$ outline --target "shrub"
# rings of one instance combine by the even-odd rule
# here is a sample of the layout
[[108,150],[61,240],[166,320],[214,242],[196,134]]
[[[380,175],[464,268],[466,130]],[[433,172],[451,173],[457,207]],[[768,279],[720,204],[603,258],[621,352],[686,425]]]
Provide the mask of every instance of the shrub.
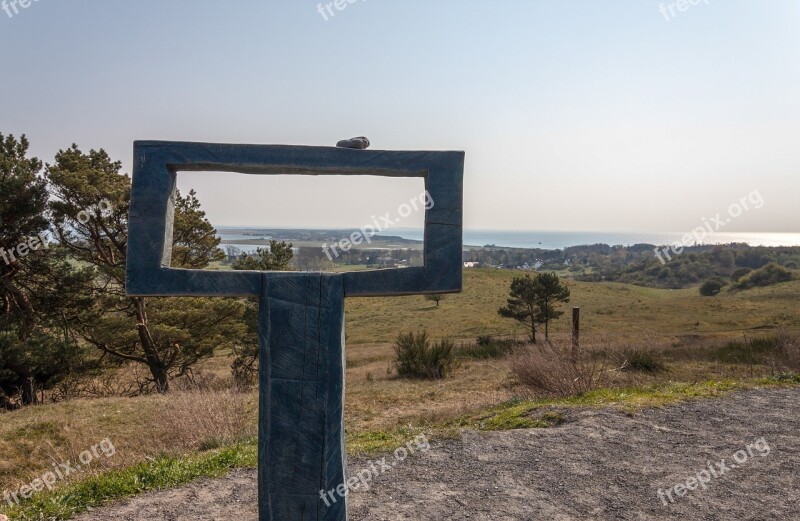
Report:
[[486,335],[482,335],[477,337],[477,345],[482,346],[487,346],[491,344],[494,340],[492,336]]
[[551,396],[567,396],[580,395],[597,388],[601,387],[601,380],[603,365],[601,361],[588,359],[582,350],[573,350],[570,345],[551,342],[547,342],[540,348],[519,349],[511,359],[511,370],[521,383],[540,393]]
[[747,275],[753,271],[748,268],[738,268],[732,272],[730,278],[733,283],[737,282],[743,277]]
[[515,347],[519,345],[519,341],[508,339],[495,339],[489,336],[479,336],[475,345],[462,344],[458,352],[459,356],[466,358],[479,359],[484,359],[499,358],[507,355],[513,351]]
[[715,296],[719,294],[724,284],[719,281],[715,279],[711,279],[706,281],[700,286],[699,291],[702,296]]
[[793,273],[787,269],[774,263],[770,263],[763,267],[756,270],[739,280],[736,286],[739,289],[748,289],[756,287],[763,287],[789,281],[793,279]]
[[800,340],[797,336],[790,335],[784,332],[779,332],[776,337],[777,352],[773,358],[772,363],[773,368],[783,372],[790,372],[795,373],[800,372]]
[[399,334],[394,341],[394,349],[396,357],[395,366],[400,376],[410,378],[441,379],[447,377],[454,369],[456,365],[454,346],[453,342],[447,339],[443,339],[438,342],[432,344],[426,332]]
[[651,351],[641,350],[632,350],[625,352],[625,362],[622,366],[627,370],[637,371],[651,373],[657,373],[665,371],[666,367],[662,360],[657,355]]
[[748,364],[760,364],[769,365],[784,370],[800,370],[800,339],[784,332],[780,332],[774,336],[746,339],[742,341],[731,341],[715,349],[712,353],[714,359],[725,363]]

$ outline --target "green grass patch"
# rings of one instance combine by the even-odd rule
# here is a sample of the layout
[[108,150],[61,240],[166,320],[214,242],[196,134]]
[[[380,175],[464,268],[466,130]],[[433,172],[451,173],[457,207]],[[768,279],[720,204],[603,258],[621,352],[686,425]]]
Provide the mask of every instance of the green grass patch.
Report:
[[[646,387],[595,390],[582,395],[565,398],[533,400],[514,400],[446,422],[419,426],[405,425],[389,431],[347,433],[347,450],[350,455],[367,455],[391,452],[424,433],[429,440],[452,438],[461,429],[489,431],[556,427],[566,422],[565,409],[581,407],[618,407],[624,410],[636,410],[667,405],[687,400],[719,397],[732,391],[763,386],[800,386],[800,374],[791,373],[748,381],[723,380],[698,383],[675,383]],[[100,506],[110,501],[129,497],[149,491],[177,487],[201,478],[218,478],[237,468],[255,468],[257,464],[257,444],[255,438],[235,445],[200,454],[180,457],[166,456],[125,469],[111,471],[77,482],[69,483],[51,492],[42,492],[20,505],[5,512],[11,521],[57,521],[66,520],[88,509]]]
[[747,364],[758,364],[763,363],[768,356],[777,353],[780,347],[780,338],[773,336],[771,337],[759,337],[742,341],[731,341],[713,350],[711,354],[712,359],[718,361],[726,363]]
[[777,375],[766,378],[759,381],[762,385],[787,385],[792,386],[800,384],[800,374],[796,373],[787,373],[783,374]]
[[475,344],[462,343],[456,353],[458,357],[477,360],[483,360],[501,358],[511,353],[520,344],[518,341],[507,339],[496,339],[486,336],[480,336]]
[[153,490],[171,488],[205,477],[213,478],[223,476],[233,468],[254,468],[257,464],[257,445],[254,439],[219,450],[185,457],[163,457],[125,469],[111,471],[76,482],[69,483],[51,492],[42,492],[5,512],[11,521],[23,520],[28,521],[55,521],[66,520],[90,508],[97,507],[109,501],[129,497]]
[[627,363],[624,368],[627,370],[644,372],[653,374],[663,372],[667,369],[666,366],[657,353],[649,350],[632,350],[625,353]]
[[446,427],[452,427],[491,431],[536,428],[547,428],[560,425],[565,422],[564,413],[553,408],[592,407],[618,407],[627,411],[634,411],[646,408],[660,407],[692,399],[706,399],[722,396],[732,391],[762,386],[800,384],[800,375],[790,374],[755,380],[751,382],[728,380],[697,383],[672,383],[647,387],[636,387],[615,389],[607,388],[591,391],[579,396],[564,398],[533,400],[512,400],[478,413],[467,415],[447,424]]
[[371,431],[351,433],[346,433],[346,439],[347,451],[349,455],[372,455],[391,452],[400,447],[404,446],[410,441],[421,434],[428,435],[430,431],[424,428],[411,426],[403,426],[391,431]]

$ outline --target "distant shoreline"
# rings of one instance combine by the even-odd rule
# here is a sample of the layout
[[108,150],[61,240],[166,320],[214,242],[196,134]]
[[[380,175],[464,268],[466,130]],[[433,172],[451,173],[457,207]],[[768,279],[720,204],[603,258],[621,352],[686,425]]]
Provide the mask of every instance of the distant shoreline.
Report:
[[[631,246],[637,244],[650,244],[656,246],[665,246],[681,240],[685,234],[667,232],[643,233],[625,232],[562,232],[478,230],[464,229],[464,248],[480,248],[491,245],[498,248],[517,249],[557,250],[571,247],[604,244],[612,246]],[[223,245],[251,247],[266,246],[271,239],[293,242],[297,247],[321,247],[323,243],[332,244],[350,236],[357,228],[320,229],[304,228],[238,227],[217,227]],[[710,235],[703,241],[702,245],[727,244],[746,244],[752,247],[783,247],[800,246],[800,233],[741,232],[737,233],[719,233]],[[361,244],[359,248],[390,249],[401,248],[418,249],[422,247],[423,230],[410,228],[386,229],[372,238],[372,242]]]

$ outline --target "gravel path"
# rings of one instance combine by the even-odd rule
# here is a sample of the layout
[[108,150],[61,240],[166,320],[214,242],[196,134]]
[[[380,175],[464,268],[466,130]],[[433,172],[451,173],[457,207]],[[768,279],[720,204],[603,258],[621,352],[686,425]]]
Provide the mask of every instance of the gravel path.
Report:
[[[732,394],[721,399],[698,401],[645,412],[632,417],[613,410],[564,411],[568,422],[557,428],[493,433],[466,432],[461,440],[436,443],[426,452],[418,452],[372,481],[370,488],[350,495],[351,520],[557,520],[652,520],[673,519],[800,520],[800,389],[763,389]],[[79,521],[139,520],[198,521],[256,521],[256,472],[237,471],[222,479],[201,481],[179,489],[156,492],[78,517]],[[371,466],[366,459],[350,460],[351,476]],[[673,488],[680,483],[695,489]],[[698,486],[697,477],[708,482]]]

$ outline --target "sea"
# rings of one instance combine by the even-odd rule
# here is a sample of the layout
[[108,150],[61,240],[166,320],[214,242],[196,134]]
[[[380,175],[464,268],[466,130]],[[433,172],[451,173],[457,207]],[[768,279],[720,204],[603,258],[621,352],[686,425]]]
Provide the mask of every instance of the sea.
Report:
[[[681,242],[686,233],[670,232],[655,233],[651,232],[603,232],[492,230],[466,229],[462,233],[464,246],[482,246],[491,245],[510,248],[532,248],[554,250],[573,246],[599,244],[620,245],[628,246],[638,244],[668,245],[677,242]],[[745,243],[751,246],[800,246],[800,233],[767,233],[759,232],[743,233],[716,233],[707,235],[701,244],[716,244]],[[236,244],[234,241],[248,239],[270,239],[269,230],[274,228],[244,227],[220,227],[217,234],[224,240],[229,241],[245,251],[253,250],[255,246],[244,244]],[[391,228],[383,231],[377,235],[396,236],[411,240],[423,241],[423,230],[418,228]],[[252,234],[264,231],[263,238]],[[248,235],[235,233],[247,229]]]

